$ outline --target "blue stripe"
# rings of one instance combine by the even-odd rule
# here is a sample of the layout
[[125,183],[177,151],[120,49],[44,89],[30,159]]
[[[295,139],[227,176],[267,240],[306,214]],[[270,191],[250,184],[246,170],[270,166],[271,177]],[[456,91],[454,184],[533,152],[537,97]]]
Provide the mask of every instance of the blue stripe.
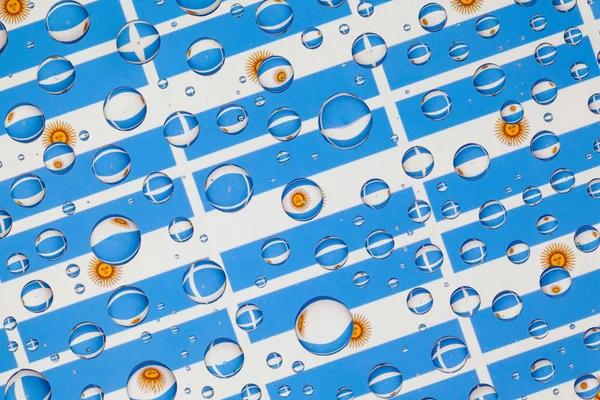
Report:
[[[143,234],[165,226],[165,239],[167,236],[166,227],[172,219],[178,216],[190,217],[193,215],[181,179],[174,179],[175,187],[173,197],[166,203],[159,205],[153,204],[146,200],[140,190],[130,196],[121,198],[73,215],[15,235],[10,235],[3,239],[4,244],[0,249],[0,260],[5,260],[14,252],[21,252],[27,255],[32,263],[31,271],[47,268],[55,264],[40,259],[35,250],[35,241],[38,234],[46,228],[58,229],[67,237],[68,247],[66,254],[55,263],[60,263],[90,252],[90,244],[89,239],[92,228],[99,219],[109,214],[121,214],[133,220]],[[7,268],[0,268],[0,279],[4,282],[18,277],[8,272]],[[132,198],[136,202],[132,205],[128,204],[128,198]],[[71,182],[72,188],[67,189],[74,190],[75,184]],[[144,241],[142,237],[142,252],[144,248]],[[68,193],[66,188],[63,193]],[[86,266],[80,265],[82,269]],[[153,218],[148,218],[149,214]]]
[[[190,70],[185,56],[189,46],[195,39],[205,36],[214,38],[224,47],[226,58],[269,43],[274,40],[272,36],[266,34],[257,27],[254,17],[258,3],[245,8],[244,15],[240,18],[235,18],[228,14],[210,19],[183,29],[174,28],[174,32],[164,35],[163,39],[170,46],[163,46],[154,61],[159,76],[166,78],[186,72]],[[294,20],[289,30],[281,35],[277,36],[277,40],[299,33],[307,27],[320,25],[350,15],[348,7],[341,7],[325,12],[315,12],[315,7],[305,7],[295,6],[294,11]],[[167,15],[168,9],[165,8],[165,13],[155,13],[147,16],[150,22],[157,22],[157,14],[161,19]],[[240,38],[240,32],[244,32],[244,38]],[[226,7],[230,4],[224,3],[220,7]],[[170,0],[171,6],[171,10],[175,2]],[[222,29],[227,25],[232,29]],[[181,9],[177,16],[183,15]]]
[[557,47],[559,56],[551,66],[540,66],[531,55],[516,61],[501,66],[506,75],[506,85],[504,89],[498,96],[490,97],[483,96],[475,90],[471,76],[461,80],[441,87],[450,97],[453,103],[453,109],[449,116],[441,121],[432,121],[423,115],[420,106],[422,94],[418,94],[409,98],[396,103],[409,140],[414,140],[475,119],[491,113],[498,113],[503,103],[510,99],[523,102],[531,100],[531,87],[536,80],[542,77],[547,77],[555,83],[559,90],[558,96],[561,96],[560,90],[578,83],[570,75],[569,70],[574,62],[585,62],[590,68],[590,73],[587,79],[593,78],[599,75],[598,66],[589,40],[586,36],[578,46],[571,46],[564,44]]
[[[237,291],[253,286],[256,276],[263,275],[269,280],[304,268],[315,264],[314,249],[319,240],[328,235],[338,236],[348,244],[349,251],[364,248],[365,239],[370,232],[376,229],[385,229],[390,233],[395,235],[417,227],[408,217],[406,210],[411,202],[415,199],[412,190],[403,190],[392,194],[389,204],[384,208],[385,213],[360,205],[273,235],[282,237],[289,243],[291,250],[289,259],[281,267],[274,267],[262,261],[255,263],[252,268],[248,268],[247,260],[257,258],[261,253],[261,248],[266,238],[260,239],[223,253],[222,258],[232,289]],[[358,215],[362,215],[365,219],[364,225],[360,227],[354,226],[352,220]],[[402,226],[403,232],[395,231],[394,225]],[[358,186],[356,195],[358,197],[360,188]]]
[[[454,171],[435,180],[425,182],[425,186],[435,218],[439,221],[445,218],[441,214],[442,204],[449,199],[457,201],[463,213],[478,208],[489,200],[501,200],[511,196],[521,195],[524,189],[530,186],[541,186],[549,183],[551,174],[559,168],[567,168],[572,172],[576,174],[600,165],[600,155],[595,155],[589,161],[584,155],[588,153],[593,154],[592,144],[598,136],[600,123],[596,123],[558,136],[562,147],[554,160],[546,162],[535,159],[528,146],[492,159],[489,170],[483,178],[475,183],[462,178]],[[440,181],[446,182],[448,189],[441,194],[436,187]],[[530,212],[537,215],[538,207],[533,207]],[[505,186],[510,186],[512,192],[506,193]],[[459,148],[457,146],[448,150],[452,152]],[[519,180],[515,179],[516,174],[522,175]],[[585,184],[576,180],[577,185]],[[534,133],[530,133],[530,139]],[[546,199],[542,199],[542,205]]]
[[[535,392],[546,390],[573,379],[584,372],[594,372],[600,368],[599,358],[582,345],[582,334],[576,334],[567,338],[534,349],[495,363],[488,366],[495,388],[503,399],[518,399]],[[530,366],[540,358],[548,358],[554,363],[556,369],[555,376],[548,384],[544,385],[534,381],[531,377],[529,371]],[[566,386],[556,398],[574,398],[572,384]],[[521,378],[516,381],[512,378],[512,372],[518,372]],[[566,348],[566,355],[561,355],[558,350],[561,346]],[[569,363],[575,364],[573,370],[568,367]],[[514,334],[515,330],[510,333]]]
[[[151,333],[153,337],[150,343],[143,343],[140,339],[104,351],[100,356],[91,360],[78,360],[43,372],[51,384],[53,393],[60,394],[61,399],[79,399],[82,388],[90,383],[90,377],[94,377],[94,383],[101,387],[108,393],[125,387],[127,378],[132,369],[141,362],[149,360],[156,360],[162,362],[172,370],[176,370],[203,360],[205,350],[209,343],[217,337],[225,337],[236,338],[226,310],[221,310],[179,325],[180,332],[174,336],[169,329]],[[194,335],[198,338],[194,344],[190,343],[189,335]],[[179,354],[186,349],[189,353],[188,358],[184,358]],[[165,352],[167,348],[173,350]],[[75,375],[72,370],[78,371]],[[210,326],[210,330],[204,328]]]
[[[248,301],[250,303],[259,306],[266,317],[259,330],[248,333],[252,343],[277,335],[294,328],[295,318],[302,305],[314,297],[325,294],[339,300],[349,308],[353,308],[388,297],[404,290],[441,278],[441,272],[430,274],[419,271],[412,263],[414,252],[422,245],[430,242],[426,240],[406,246],[407,251],[397,250],[384,260],[376,260],[371,258],[353,265],[331,272]],[[354,286],[352,279],[354,274],[360,271],[368,272],[371,280],[368,286],[360,289]],[[400,277],[400,284],[397,289],[392,289],[387,286],[387,281],[393,277]],[[400,269],[399,265],[405,265],[405,269]]]
[[[9,341],[8,337],[5,330],[1,328],[0,333],[0,350],[0,373],[10,370],[17,367],[17,363],[13,353],[7,350],[6,346],[8,345]],[[24,342],[19,344],[19,346],[24,346]],[[1,317],[4,319],[7,315],[6,315]],[[3,388],[1,392],[3,393]]]
[[[303,384],[310,383],[316,391],[313,395],[320,399],[335,399],[338,389],[345,386],[352,389],[356,397],[370,393],[368,386],[368,376],[371,369],[379,363],[389,363],[397,367],[401,372],[405,380],[433,371],[434,367],[429,355],[435,342],[443,336],[450,335],[462,338],[462,332],[457,321],[454,320],[432,327],[423,332],[418,332],[351,355],[289,377],[267,384],[267,390],[271,398],[278,398],[277,389],[283,384],[290,385],[293,394],[288,399],[298,399],[307,398],[302,393]],[[470,385],[477,384],[476,376],[472,374],[465,379],[465,385],[454,390],[465,395],[456,397],[437,397],[441,399],[467,398]],[[420,392],[406,398],[421,399],[424,393]],[[403,346],[408,348],[407,352],[400,351]],[[401,390],[401,398],[405,398],[406,394]]]
[[[159,127],[149,132],[131,137],[115,143],[128,153],[132,161],[131,171],[125,180],[116,185],[109,185],[101,182],[94,176],[91,164],[97,149],[77,155],[73,169],[65,175],[57,175],[44,168],[32,171],[44,181],[47,189],[46,196],[40,204],[32,210],[21,207],[8,198],[1,206],[8,211],[15,221],[29,216],[34,212],[38,213],[61,205],[66,201],[73,201],[114,187],[148,175],[153,172],[158,171],[174,166],[175,161],[169,148],[169,144],[165,141]],[[0,182],[0,192],[9,194],[13,179]],[[101,131],[95,131],[95,134],[101,135]],[[107,126],[103,129],[111,129]],[[142,188],[140,183],[140,193]]]
[[[525,205],[508,211],[506,223],[500,228],[495,230],[487,229],[478,221],[454,230],[441,234],[455,273],[472,267],[462,261],[460,257],[460,245],[469,238],[477,238],[483,241],[487,246],[488,251],[486,261],[487,262],[506,256],[506,248],[511,241],[518,239],[525,241],[530,247],[546,242],[567,234],[572,235],[581,225],[594,225],[600,222],[600,203],[587,195],[585,185],[581,185],[566,194],[557,194],[545,199],[533,209]],[[558,230],[551,236],[544,236],[537,231],[536,224],[538,218],[545,214],[550,214],[558,218]],[[529,263],[538,263],[538,260],[530,260]],[[574,248],[572,238],[569,245]]]
[[[40,88],[37,80],[31,81],[4,91],[0,91],[0,115],[2,119],[11,107],[20,102],[29,102],[41,109],[47,120],[104,100],[110,91],[119,86],[127,84],[133,87],[140,87],[148,84],[147,80],[141,67],[127,63],[117,53],[113,53],[75,66],[76,79],[73,87],[68,91],[58,96],[49,94]],[[77,127],[88,129],[94,133],[95,127]],[[112,129],[107,125],[103,125],[103,129]],[[2,129],[1,135],[7,133]]]
[[[45,19],[10,30],[9,44],[3,54],[3,59],[11,61],[0,63],[0,78],[32,67],[37,67],[41,61],[50,56],[57,55],[66,56],[105,42],[113,41],[118,31],[126,22],[119,0],[101,0],[84,5],[90,16],[90,27],[85,37],[79,42],[72,44],[66,44],[60,43],[51,38],[46,29]],[[36,46],[32,49],[25,48],[27,41],[34,41]],[[87,84],[93,80],[86,80]]]
[[[248,124],[244,131],[237,135],[229,135],[222,132],[216,124],[216,119],[220,106],[196,115],[201,127],[198,144],[193,145],[185,150],[188,159],[194,159],[244,142],[263,135],[268,134],[267,125],[268,116],[277,108],[285,106],[292,108],[299,114],[303,121],[316,117],[323,103],[329,96],[339,92],[350,92],[363,99],[367,99],[379,94],[371,71],[363,69],[351,61],[344,66],[338,65],[297,80],[285,92],[277,94],[271,94],[264,92],[234,101],[245,108],[249,115]],[[366,83],[358,87],[354,82],[354,77],[359,73],[366,77]],[[267,101],[263,107],[257,107],[254,103],[254,99],[261,94]],[[328,93],[323,93],[315,88],[327,87]],[[246,85],[254,85],[248,79]],[[273,143],[278,142],[273,138]]]
[[[395,46],[389,48],[388,54],[383,66],[394,66],[385,70],[391,88],[396,89],[463,66],[467,63],[472,63],[500,53],[497,47],[501,46],[504,52],[565,30],[569,27],[582,24],[581,15],[577,12],[563,14],[555,11],[550,1],[538,1],[534,6],[525,8],[516,4],[493,11],[492,14],[502,21],[503,25],[496,37],[492,39],[482,39],[476,32],[474,26],[476,21],[480,16],[475,17],[444,29],[443,34],[437,33],[426,34]],[[410,45],[417,41],[423,41],[431,48],[432,54],[428,62],[424,65],[417,66],[409,62],[407,55],[407,51]],[[456,62],[449,57],[448,50],[451,44],[458,39],[464,41],[469,45],[470,51],[469,57],[462,63]],[[533,32],[529,27],[529,19],[535,13],[541,13],[547,18],[548,24],[547,28],[539,33]],[[448,91],[455,105],[459,105],[452,93]],[[418,25],[414,29],[424,32]],[[554,74],[547,77],[553,78]]]
[[[261,193],[280,187],[297,178],[299,169],[307,177],[337,167],[396,146],[390,139],[392,132],[384,111],[382,107],[373,112],[373,118],[374,122],[371,135],[362,145],[350,151],[335,149],[324,139],[318,130],[302,135],[287,143],[281,143],[273,140],[276,144],[231,160],[224,161],[221,163],[232,163],[245,169],[253,179],[255,196]],[[203,188],[207,177],[216,166],[211,167],[194,173],[193,175],[199,188]],[[290,163],[281,166],[275,158],[280,151],[288,151],[291,156]],[[207,199],[204,191],[200,190],[200,194],[205,210],[214,209]],[[314,161],[310,158],[314,154],[328,154]],[[275,179],[275,183],[271,183],[271,179]]]
[[[84,294],[81,301],[54,311],[52,308],[36,317],[19,323],[19,332],[26,337],[36,337],[42,330],[46,332],[43,339],[48,346],[41,346],[36,352],[28,353],[30,361],[36,361],[68,349],[68,337],[72,328],[79,323],[87,320],[93,316],[93,321],[101,327],[108,336],[129,329],[118,325],[110,319],[107,309],[108,300],[112,291],[101,295],[86,299]],[[144,291],[150,300],[150,311],[143,323],[145,323],[169,316],[173,310],[180,312],[196,305],[193,301],[189,299],[181,288],[182,277],[189,265],[186,264],[156,276],[130,284]],[[62,322],[59,326],[55,326],[52,330],[45,330],[44,327],[50,326],[57,320]],[[158,302],[163,302],[165,306],[164,310],[159,310],[155,307]],[[87,275],[87,265],[81,265],[81,275]],[[112,289],[121,286],[122,282],[117,282]],[[176,290],[164,291],[165,287],[175,288]],[[74,286],[78,279],[74,279],[69,282]],[[87,284],[93,287],[93,283]]]
[[[490,308],[481,310],[471,318],[483,352],[491,351],[529,337],[528,328],[531,321],[539,318],[544,320],[548,323],[551,330],[600,313],[597,298],[597,283],[600,278],[600,270],[598,270],[573,279],[571,288],[568,294],[559,301],[544,294],[539,290],[529,294],[521,296],[524,306],[521,315],[515,320],[511,322],[502,321],[495,317]],[[555,360],[558,356],[559,344],[555,344],[551,360]],[[565,313],[555,313],[556,307],[569,311]],[[583,347],[582,336],[577,334],[581,342],[577,345]],[[543,269],[535,265],[529,267],[539,269],[540,275]],[[580,264],[574,268],[586,268],[586,265]],[[600,363],[593,371],[600,369]],[[496,295],[490,292],[490,296]],[[530,362],[536,361],[532,358]]]

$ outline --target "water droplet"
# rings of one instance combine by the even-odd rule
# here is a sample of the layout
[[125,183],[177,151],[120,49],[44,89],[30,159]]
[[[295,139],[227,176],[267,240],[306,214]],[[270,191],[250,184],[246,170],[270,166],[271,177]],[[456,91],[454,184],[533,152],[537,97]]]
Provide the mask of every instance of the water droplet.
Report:
[[402,269],[406,268],[405,267],[405,264],[403,263],[402,263],[398,266]]
[[161,89],[166,89],[168,86],[168,80],[163,78],[158,81],[158,87]]
[[568,366],[569,369],[573,369],[574,368],[574,364],[573,363],[569,363]]
[[559,354],[563,355],[566,354],[566,348],[563,346],[562,346],[558,349],[559,353]]
[[276,157],[278,163],[283,164],[288,164],[291,159],[291,155],[286,151],[282,151],[278,153]]
[[84,293],[86,288],[85,287],[83,284],[79,283],[75,285],[74,289],[75,293],[76,293],[80,295]]
[[77,369],[73,369],[72,372],[73,375],[75,375],[79,372],[78,371]]
[[405,24],[403,27],[404,31],[408,31],[407,32],[411,30],[411,25],[409,24]]
[[236,94],[239,95],[241,94],[241,91],[240,90],[236,90]]
[[515,173],[515,178],[516,180],[520,180],[522,177],[518,172],[516,175]]
[[350,32],[350,28],[348,24],[341,24],[339,27],[339,32],[343,35],[345,35],[349,33]]
[[270,181],[272,184],[275,183],[276,179],[275,181],[275,178],[271,178]]
[[191,369],[191,368],[188,364],[185,368],[185,370],[189,372]]
[[354,79],[355,84],[359,86],[362,86],[365,82],[366,80],[364,76],[359,74]]
[[187,387],[184,389],[185,394],[189,394],[191,393],[191,389]]
[[247,81],[246,77],[244,76],[240,76],[239,78],[239,82],[243,84]]
[[263,276],[258,276],[255,280],[255,285],[259,288],[264,288],[267,284],[267,279]]
[[305,384],[302,389],[303,393],[307,396],[309,396],[313,394],[314,390],[313,386],[309,384]]
[[195,88],[192,86],[187,86],[185,90],[185,94],[189,97],[190,97],[194,96],[195,92]]
[[407,232],[408,236],[412,236],[414,233],[414,231],[409,229]]
[[177,326],[175,325],[171,327],[171,330],[170,328],[172,334],[178,334],[180,330],[181,329]]
[[238,18],[242,16],[244,12],[244,6],[238,3],[233,3],[230,9],[230,13],[233,17]]
[[165,0],[155,0],[155,4],[159,6],[162,6],[165,2]]
[[10,352],[14,352],[19,349],[17,348],[19,347],[18,343],[14,341],[10,341],[7,345],[7,350]]
[[175,259],[179,259],[180,255],[179,257],[179,254],[175,254],[174,257]]
[[25,158],[26,157],[22,154],[20,154],[19,153],[18,158],[19,161],[23,161]]
[[399,285],[399,280],[396,278],[390,278],[387,283],[389,288],[394,289],[398,287]]
[[200,235],[200,238],[199,238],[202,243],[206,243],[208,240],[208,236],[205,234]]
[[449,287],[449,283],[448,282],[444,282],[444,287]]
[[197,339],[195,335],[191,335],[189,338],[190,343],[194,343],[198,340]]
[[79,139],[83,141],[87,141],[89,138],[89,132],[86,130],[81,130],[79,134]]
[[142,343],[149,343],[152,339],[152,335],[150,332],[146,331],[145,331],[140,335],[140,339],[144,342]]
[[158,304],[157,302],[157,309],[159,310],[163,310],[165,308],[165,304],[163,302],[159,302]]
[[261,107],[266,104],[266,99],[262,96],[257,96],[254,101],[254,102],[257,107]]
[[553,390],[553,394],[555,395],[558,395],[560,392],[558,388],[556,388]]
[[171,23],[171,27],[176,28],[177,27],[177,23],[178,22],[174,21]]
[[395,134],[393,134],[390,138],[391,142],[395,144],[399,141],[399,137]]
[[403,346],[401,349],[403,353],[406,353],[408,351],[408,347],[407,346]]
[[317,161],[319,158],[319,154],[317,153],[315,153],[311,155],[311,159],[314,161]]
[[407,95],[411,93],[409,89],[406,89],[405,91],[405,95],[406,93]]
[[570,324],[569,328],[572,330],[576,328],[576,325],[572,323],[573,324]]
[[35,43],[32,41],[28,41],[26,44],[27,49],[33,49],[35,47]]
[[553,114],[548,112],[544,114],[543,118],[545,122],[549,122],[548,123],[553,121]]
[[0,168],[2,168],[3,164],[0,160]]
[[505,193],[509,194],[513,191],[512,190],[511,186],[507,185],[504,189]]
[[424,324],[420,324],[418,328],[420,332],[423,332],[427,330],[427,326]]
[[35,7],[35,3],[33,2],[29,2],[28,4],[28,8],[30,9],[34,9]]
[[127,201],[130,206],[134,204],[135,203],[135,199],[134,199],[130,197]]
[[189,356],[189,352],[185,350],[181,352],[181,357],[185,359],[186,358]]
[[304,371],[305,367],[303,362],[298,360],[299,361],[296,361],[292,364],[292,368],[295,373],[299,373]]
[[514,372],[512,375],[513,380],[519,380],[520,378],[520,374],[518,372]]
[[54,363],[58,362],[60,360],[60,356],[56,353],[54,353],[50,356],[50,360]]
[[437,189],[440,193],[444,193],[448,188],[447,184],[444,182],[442,181],[437,184]]
[[585,157],[587,160],[591,160],[592,159],[592,155],[591,153],[587,153],[586,152]]
[[355,217],[354,216],[353,223],[356,226],[362,226],[364,223],[365,222],[364,217],[363,217],[359,215]]

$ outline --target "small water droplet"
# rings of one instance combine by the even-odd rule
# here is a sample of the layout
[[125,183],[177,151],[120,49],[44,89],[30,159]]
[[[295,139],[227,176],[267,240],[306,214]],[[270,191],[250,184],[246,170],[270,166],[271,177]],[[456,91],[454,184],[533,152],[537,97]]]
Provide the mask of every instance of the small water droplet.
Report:
[[512,375],[513,380],[519,380],[520,378],[520,374],[518,372],[514,372]]
[[239,82],[243,84],[247,81],[246,77],[244,76],[240,76],[239,78]]
[[190,343],[194,343],[198,340],[197,339],[195,335],[191,335],[189,338]]
[[318,153],[314,153],[311,155],[311,159],[314,161],[317,161],[319,159],[319,155]]
[[420,324],[418,328],[420,332],[423,332],[427,330],[427,326],[424,324]]
[[569,363],[568,366],[569,369],[573,369],[574,368],[574,364],[573,363]]
[[3,164],[0,160],[0,168],[2,168]]
[[405,95],[406,93],[407,95],[411,93],[410,89],[406,89],[405,91]]
[[75,375],[79,372],[78,371],[77,369],[73,369],[72,372],[73,375]]
[[394,289],[398,287],[399,285],[399,280],[396,278],[390,278],[387,283],[389,288]]
[[254,102],[257,107],[261,107],[266,104],[266,99],[262,96],[257,96],[254,101]]
[[171,26],[172,28],[176,28],[177,27],[177,23],[178,22],[175,21],[171,22]]
[[393,134],[390,138],[391,142],[395,144],[399,141],[399,137],[395,134]]
[[289,162],[291,159],[291,155],[286,151],[282,151],[278,153],[276,157],[277,162],[284,165],[285,164],[289,163]]
[[362,226],[364,224],[365,220],[362,216],[359,215],[355,217],[354,216],[353,223],[356,226]]
[[161,89],[166,89],[168,86],[168,80],[163,78],[158,81],[158,87]]
[[276,182],[275,178],[271,178],[270,181],[272,184]]
[[555,395],[558,395],[560,392],[558,388],[556,388],[553,390],[553,394]]
[[566,348],[563,346],[562,346],[558,349],[559,353],[559,354],[563,355],[566,354]]
[[172,334],[178,334],[180,330],[181,329],[177,326],[175,325],[171,327],[171,330],[170,328]]
[[165,0],[155,0],[155,4],[159,6],[162,6],[165,2]]
[[199,238],[202,243],[206,243],[208,240],[208,236],[205,234],[200,235],[200,238]]
[[149,343],[152,339],[152,335],[150,332],[146,331],[145,331],[140,335],[140,339],[144,342],[142,343]]
[[359,74],[354,79],[355,84],[359,86],[362,86],[365,82],[366,80],[364,76]]
[[33,49],[35,47],[35,43],[32,41],[28,41],[26,44],[27,49]]
[[408,347],[406,346],[402,346],[401,350],[402,350],[403,353],[406,353],[408,351]]
[[135,203],[135,199],[134,199],[130,197],[127,201],[130,206],[134,204]]
[[165,308],[165,304],[162,302],[157,303],[157,306],[156,306],[158,310],[163,310]]
[[263,276],[258,276],[255,280],[255,285],[259,288],[264,288],[267,284],[267,279]]
[[411,30],[411,25],[409,24],[405,24],[403,27],[404,31],[408,31],[407,32]]
[[74,289],[75,293],[80,295],[84,293],[86,288],[85,287],[83,284],[79,283],[75,285]]
[[174,257],[175,259],[179,259],[180,255],[179,257],[179,254],[175,254]]
[[189,394],[191,393],[191,389],[188,387],[187,386],[184,390],[185,394]]
[[305,367],[303,362],[298,360],[299,361],[296,361],[292,364],[292,368],[295,373],[299,373],[304,371]]
[[518,173],[516,173],[514,178],[517,180],[519,180],[523,177]]
[[414,233],[414,231],[409,229],[407,232],[407,234],[408,236],[412,236]]
[[189,352],[185,350],[184,349],[181,353],[181,357],[185,359],[186,358],[189,356]]
[[398,266],[402,269],[406,268],[405,267],[405,264],[403,263],[402,263]]
[[507,185],[504,189],[505,193],[509,194],[513,191],[512,190],[511,186]]
[[195,92],[195,88],[192,86],[187,86],[185,90],[185,94],[189,97],[190,97],[194,96]]
[[585,156],[586,160],[591,160],[593,156],[592,155],[591,153],[586,153]]
[[350,28],[348,24],[341,24],[339,27],[339,32],[343,35],[345,35],[349,33],[350,32]]
[[553,121],[553,114],[549,112],[548,112],[544,114],[543,118],[545,122],[549,122],[548,123]]
[[29,2],[28,4],[28,8],[30,9],[34,9],[35,7],[35,3],[33,2]]
[[572,330],[576,328],[576,325],[572,323],[573,324],[570,324],[569,328]]
[[447,184],[444,182],[442,181],[437,184],[437,189],[440,193],[444,193],[448,188]]
[[188,364],[185,368],[185,370],[189,372],[191,369],[191,368]]
[[233,17],[238,18],[242,16],[244,12],[244,6],[238,3],[233,3],[230,9],[230,13]]
[[14,341],[10,341],[7,346],[7,350],[10,352],[15,352],[19,347],[18,343]]
[[89,138],[89,132],[87,130],[83,130],[79,132],[79,139],[83,141],[87,141]]
[[22,154],[20,154],[19,153],[18,158],[19,161],[23,161],[25,158],[26,157]]
[[50,360],[54,363],[58,362],[60,360],[60,356],[56,353],[54,353],[50,356]]

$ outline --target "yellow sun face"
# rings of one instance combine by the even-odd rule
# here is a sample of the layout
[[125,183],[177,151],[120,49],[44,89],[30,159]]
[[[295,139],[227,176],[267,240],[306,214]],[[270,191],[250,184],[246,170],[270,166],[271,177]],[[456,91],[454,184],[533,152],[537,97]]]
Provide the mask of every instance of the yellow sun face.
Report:
[[505,122],[502,118],[498,118],[498,119],[495,125],[495,134],[499,141],[506,145],[511,146],[518,145],[524,142],[528,136],[529,132],[529,124],[528,120],[524,117],[519,123],[515,124],[509,124]]
[[21,22],[25,20],[29,14],[30,10],[28,5],[25,0],[0,0],[0,20],[12,24],[16,24]]
[[575,266],[575,257],[574,253],[572,249],[566,245],[562,243],[553,243],[548,246],[543,250],[540,261],[543,268],[547,268],[553,266],[557,266],[562,267],[569,271],[573,270]]
[[98,286],[107,287],[115,285],[120,279],[122,274],[122,270],[121,267],[115,266],[110,265],[105,263],[94,257],[90,262],[88,268],[88,275],[91,281]]
[[154,367],[148,367],[139,372],[137,379],[138,387],[145,392],[151,391],[155,394],[165,388],[166,382],[166,378],[164,374],[158,369]]
[[290,203],[293,208],[298,211],[304,211],[309,208],[310,202],[310,195],[305,189],[299,189],[292,192],[289,198],[290,199]]
[[370,339],[372,330],[369,321],[363,316],[359,314],[355,314],[353,317],[353,330],[351,339],[349,345],[352,348],[359,348],[364,346]]
[[483,4],[484,0],[451,0],[451,5],[453,9],[462,14],[468,14],[466,15],[472,14],[478,11]]
[[296,328],[298,332],[300,335],[304,335],[305,332],[306,318],[304,313],[302,313],[298,318],[296,324]]
[[129,225],[128,221],[123,218],[117,217],[115,218],[113,218],[111,222],[115,225],[119,227],[128,227]]
[[74,146],[77,140],[75,129],[69,124],[63,121],[55,121],[46,126],[44,133],[42,138],[44,147],[46,147],[53,143],[62,142],[67,144],[71,146]]
[[258,81],[258,69],[263,61],[268,57],[273,56],[272,52],[265,50],[259,50],[259,51],[252,53],[246,62],[246,66],[245,68],[247,77],[255,83]]

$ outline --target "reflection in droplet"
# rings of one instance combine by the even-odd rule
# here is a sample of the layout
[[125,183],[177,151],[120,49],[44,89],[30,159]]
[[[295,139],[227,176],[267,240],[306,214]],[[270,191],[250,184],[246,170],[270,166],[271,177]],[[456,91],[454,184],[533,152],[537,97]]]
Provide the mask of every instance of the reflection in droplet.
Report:
[[189,97],[190,97],[194,96],[195,92],[195,88],[192,86],[187,86],[185,90],[185,94]]
[[163,78],[158,81],[158,87],[161,89],[165,89],[167,88],[169,83],[168,80]]
[[363,225],[365,221],[364,217],[363,217],[359,215],[353,219],[353,224],[356,226],[361,226]]
[[200,235],[200,238],[199,238],[202,243],[206,243],[208,240],[208,236],[205,234]]

